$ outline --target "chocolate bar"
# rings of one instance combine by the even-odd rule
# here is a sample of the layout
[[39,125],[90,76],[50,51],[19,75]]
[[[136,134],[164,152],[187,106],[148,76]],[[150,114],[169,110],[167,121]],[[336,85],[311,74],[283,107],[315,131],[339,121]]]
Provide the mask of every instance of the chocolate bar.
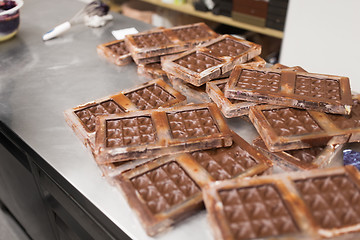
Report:
[[249,113],[249,117],[269,150],[272,152],[305,148],[316,146],[328,145],[328,141],[331,139],[332,144],[342,144],[348,142],[360,142],[360,111],[359,94],[353,97],[353,107],[350,115],[328,114],[321,112],[310,111],[280,106],[264,105],[260,105],[251,107]]
[[110,62],[119,66],[125,65],[131,63],[132,61],[131,55],[127,48],[126,48],[124,40],[116,40],[107,43],[101,44],[97,46],[97,53],[101,56],[103,57]]
[[173,28],[153,30],[152,32],[139,33],[125,36],[125,43],[131,54],[134,59],[145,59],[153,57],[158,57],[163,55],[176,53],[184,51],[198,44],[205,42],[218,36],[218,34],[211,30],[206,24],[202,23],[198,23],[196,24],[192,24],[174,27]]
[[338,150],[342,148],[342,145],[334,145],[318,146],[309,148],[284,151],[276,152],[270,152],[263,141],[259,136],[253,141],[253,145],[261,151],[277,165],[281,168],[287,171],[290,170],[307,170],[317,168],[323,168],[330,164],[334,158]]
[[352,166],[327,169],[320,169],[261,177],[245,179],[236,179],[219,182],[211,183],[203,188],[203,196],[209,220],[215,239],[318,239],[336,237],[343,239],[356,239],[360,237],[360,220],[358,208],[358,202],[360,198],[360,173]]
[[201,188],[210,182],[227,179],[236,178],[243,178],[253,176],[262,173],[269,168],[272,164],[269,160],[234,132],[233,134],[234,144],[230,147],[226,147],[168,156],[156,159],[145,163],[133,169],[124,172],[114,179],[115,183],[119,186],[127,199],[129,204],[134,210],[149,235],[152,236],[164,230],[177,222],[181,219],[192,214],[203,207],[202,203]]
[[179,107],[148,110],[135,112],[131,112],[110,116],[101,116],[97,118],[97,124],[95,144],[95,159],[99,164],[136,159],[156,157],[171,154],[226,146],[230,146],[232,142],[230,131],[221,114],[216,105],[211,104],[188,105]]
[[217,78],[223,74],[232,70],[234,66],[244,63],[257,56],[261,53],[261,46],[251,42],[228,35],[223,35],[191,50],[185,52],[170,60],[163,61],[163,68],[166,72],[175,76],[196,86],[200,86],[209,81]]
[[164,80],[165,81],[169,80],[168,79],[166,72],[162,69],[161,64],[160,62],[154,62],[156,63],[151,63],[143,65],[142,64],[138,65],[137,69],[137,73],[140,75],[144,76],[147,78],[153,79],[160,78]]
[[153,236],[167,229],[177,222],[189,216],[203,208],[202,196],[200,187],[189,175],[186,170],[175,160],[174,156],[167,156],[147,163],[136,168],[129,170],[118,176],[116,181],[128,203],[135,212],[148,235]]
[[225,97],[234,99],[252,101],[271,104],[312,110],[340,114],[350,114],[352,105],[350,85],[347,77],[301,72],[295,71],[271,69],[267,68],[245,68],[240,66],[236,66],[233,71],[230,77],[229,82],[225,89]]
[[69,109],[65,111],[65,119],[68,124],[85,145],[89,147],[92,153],[94,149],[95,127],[95,120],[97,116],[102,116],[106,115],[122,113],[130,111],[150,109],[154,108],[181,105],[185,104],[186,100],[186,97],[171,87],[162,80],[160,78],[135,87],[131,89],[125,90],[116,94],[109,96]]

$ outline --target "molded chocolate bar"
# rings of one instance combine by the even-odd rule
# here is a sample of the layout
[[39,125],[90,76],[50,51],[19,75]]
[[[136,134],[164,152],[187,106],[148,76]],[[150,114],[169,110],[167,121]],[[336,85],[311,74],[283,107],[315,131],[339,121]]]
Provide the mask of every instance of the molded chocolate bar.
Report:
[[209,81],[217,78],[223,74],[232,70],[235,65],[244,63],[257,56],[261,53],[261,46],[254,43],[227,35],[223,35],[184,53],[180,54],[176,57],[169,60],[165,60],[163,63],[163,69],[167,72],[175,76],[196,86],[200,86]]
[[109,96],[69,109],[65,111],[65,120],[84,144],[89,147],[92,153],[94,149],[95,131],[95,121],[96,117],[106,115],[122,113],[130,111],[140,110],[181,105],[185,104],[186,100],[186,97],[171,87],[162,80],[160,79],[156,79],[127,90],[125,90],[114,95]]
[[114,181],[121,189],[128,201],[129,205],[133,208],[148,234],[152,236],[164,230],[186,216],[190,215],[196,210],[202,207],[201,201],[202,197],[200,192],[202,187],[210,182],[227,179],[250,177],[262,173],[269,168],[273,164],[269,160],[235,133],[233,133],[234,142],[232,146],[194,152],[163,157],[146,163],[134,169],[129,170],[116,177]]
[[358,205],[360,198],[360,179],[359,172],[352,166],[304,171],[245,179],[236,179],[212,183],[203,188],[203,196],[209,219],[215,239],[317,239],[334,237],[336,239],[356,239],[360,237],[360,216]]
[[250,107],[249,117],[269,150],[272,152],[305,148],[316,146],[328,145],[331,138],[331,144],[340,144],[348,142],[356,142],[360,141],[360,96],[356,95],[353,100],[354,104],[350,115],[346,115],[328,114],[321,112],[310,111],[286,107],[267,105],[261,105]]
[[122,191],[130,206],[135,212],[145,230],[148,235],[153,236],[167,229],[177,222],[189,216],[203,208],[202,196],[200,187],[191,177],[184,167],[176,161],[176,156],[166,156],[146,163],[134,169],[129,170],[118,176],[115,181]]
[[144,59],[154,57],[158,57],[163,55],[176,53],[184,51],[198,44],[205,42],[218,36],[218,34],[211,30],[206,24],[202,23],[198,23],[196,24],[192,24],[174,27],[173,28],[163,29],[154,30],[150,32],[143,32],[131,35],[125,36],[125,43],[131,54],[134,59]]
[[124,40],[116,40],[107,43],[101,44],[97,46],[97,53],[101,56],[103,57],[110,62],[119,66],[125,65],[131,62],[132,62],[131,54],[130,53],[126,48]]
[[241,100],[253,101],[277,105],[293,107],[340,114],[350,114],[352,102],[351,97],[351,92],[348,78],[344,77],[328,75],[294,71],[263,68],[252,68],[236,66],[231,74],[228,85],[226,85],[225,92],[225,97]]
[[201,104],[197,105],[188,105],[179,107],[158,109],[132,112],[109,116],[101,116],[97,119],[97,123],[95,145],[95,159],[99,164],[136,159],[156,157],[171,154],[185,152],[228,146],[232,145],[232,139],[230,131],[220,112],[215,104]]
[[342,145],[334,145],[318,146],[309,148],[284,151],[276,152],[270,152],[261,138],[260,137],[253,140],[253,145],[261,151],[268,157],[277,165],[279,165],[282,169],[287,170],[307,170],[317,168],[324,168],[332,161],[338,150],[342,148]]
[[168,80],[168,78],[166,72],[162,69],[161,64],[160,62],[154,62],[156,63],[151,63],[143,65],[142,64],[138,65],[137,70],[137,72],[138,74],[146,77],[152,79],[160,78],[164,80],[164,81]]

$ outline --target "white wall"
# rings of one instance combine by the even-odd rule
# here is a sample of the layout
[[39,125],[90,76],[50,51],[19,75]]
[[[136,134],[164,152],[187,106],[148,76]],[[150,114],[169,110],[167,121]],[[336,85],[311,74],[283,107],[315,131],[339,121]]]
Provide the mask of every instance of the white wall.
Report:
[[298,65],[311,72],[345,76],[350,77],[351,87],[352,91],[360,92],[360,0],[289,0],[289,4],[283,40],[280,57],[280,63],[290,66]]

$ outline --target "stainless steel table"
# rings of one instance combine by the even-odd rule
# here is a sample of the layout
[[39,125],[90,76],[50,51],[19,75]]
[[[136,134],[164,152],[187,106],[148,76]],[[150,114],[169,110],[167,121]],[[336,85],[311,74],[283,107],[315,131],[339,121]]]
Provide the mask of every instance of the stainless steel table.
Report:
[[[29,0],[21,10],[21,20],[20,31],[16,37],[0,45],[0,118],[3,136],[23,150],[30,160],[30,171],[41,169],[35,175],[36,182],[45,182],[45,187],[52,184],[63,192],[71,201],[63,207],[71,216],[73,207],[84,212],[83,218],[88,218],[99,225],[112,238],[123,238],[122,232],[133,239],[150,239],[140,225],[135,215],[128,206],[121,193],[104,179],[91,154],[82,144],[65,122],[63,114],[64,110],[117,92],[146,81],[137,75],[135,63],[122,67],[115,66],[97,57],[96,48],[98,44],[114,40],[111,31],[130,27],[134,27],[140,31],[151,28],[150,25],[113,13],[114,20],[102,28],[92,29],[80,24],[73,27],[63,35],[47,42],[42,41],[42,35],[56,25],[69,18],[85,4],[70,0]],[[159,239],[211,239],[212,235],[206,219],[206,213],[203,211],[177,225],[170,231],[155,237]],[[245,121],[236,118],[228,121],[231,128],[249,141],[257,135],[252,125]],[[45,190],[41,197],[48,198]],[[86,225],[81,227],[88,232]]]

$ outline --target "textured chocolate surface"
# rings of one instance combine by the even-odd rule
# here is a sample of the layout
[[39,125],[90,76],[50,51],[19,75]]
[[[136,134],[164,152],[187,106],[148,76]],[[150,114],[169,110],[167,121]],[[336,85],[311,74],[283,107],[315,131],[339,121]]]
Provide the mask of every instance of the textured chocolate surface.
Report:
[[171,161],[156,168],[130,179],[132,184],[149,209],[154,215],[165,211],[174,206],[182,203],[189,199],[199,192],[200,189],[179,165],[178,163]]
[[217,57],[226,57],[224,56],[234,57],[239,55],[248,50],[250,47],[246,45],[231,39],[226,38],[222,40],[211,45],[207,47],[210,51],[211,54]]
[[167,117],[168,119],[171,132],[173,138],[189,138],[210,135],[215,133],[219,133],[219,130],[215,123],[215,122],[209,110],[207,109],[199,109],[197,110],[193,110],[171,113],[167,113]]
[[129,53],[129,52],[126,47],[124,41],[120,41],[118,42],[117,42],[113,44],[107,45],[106,47],[110,49],[114,54],[119,55],[124,55]]
[[352,107],[351,91],[349,78],[340,76],[329,75],[325,74],[309,73],[289,68],[285,69],[259,68],[253,67],[235,66],[229,79],[229,82],[225,90],[225,96],[230,98],[265,103],[275,105],[291,107],[329,113],[349,115]]
[[339,81],[334,80],[330,79],[320,79],[313,77],[298,75],[296,76],[295,85],[295,94],[300,95],[316,98],[324,99],[339,100],[341,99],[340,92],[340,85]]
[[157,108],[166,104],[170,101],[176,99],[170,93],[166,91],[161,87],[156,84],[154,84],[134,91],[126,94],[124,95],[127,97],[135,104],[137,108],[141,110],[152,109]]
[[156,134],[155,129],[152,122],[151,117],[134,117],[132,118],[127,118],[111,120],[107,120],[106,124],[107,126],[106,131],[107,147],[117,147],[133,145],[140,145],[155,142],[156,138]]
[[259,90],[267,92],[276,92],[280,90],[280,79],[281,77],[279,73],[265,72],[256,70],[252,70],[244,69],[241,74],[236,84],[236,86],[244,89],[251,90]]
[[182,58],[179,59],[174,62],[178,64],[180,64],[179,65],[198,73],[199,73],[209,68],[217,65],[221,63],[221,62],[207,55],[202,53],[195,52],[189,55],[186,55]]
[[88,131],[93,132],[95,131],[95,122],[96,116],[104,115],[122,113],[126,111],[111,99],[106,101],[105,101],[77,111],[75,113],[79,118],[80,120],[88,130]]
[[173,43],[172,42],[163,32],[153,32],[155,33],[151,33],[139,35],[132,36],[138,48],[146,48],[162,46],[169,44]]
[[311,178],[295,181],[296,186],[306,204],[318,225],[323,228],[327,229],[345,227],[360,223],[360,210],[359,206],[360,196],[360,190],[348,176],[344,174],[345,175],[337,175]]
[[258,164],[258,163],[248,152],[242,149],[235,141],[231,147],[214,149],[203,151],[199,151],[191,153],[191,155],[194,159],[198,163],[216,180],[221,180],[233,178]]
[[300,135],[310,133],[319,132],[323,131],[319,125],[314,120],[307,111],[303,110],[296,109],[290,108],[279,108],[281,109],[267,110],[263,110],[262,112],[268,122],[274,130],[278,136],[287,136]]
[[301,162],[310,163],[312,163],[316,158],[324,149],[324,147],[320,146],[319,147],[315,147],[304,149],[291,150],[285,151],[286,153],[291,155],[292,156],[297,160]]
[[185,42],[202,38],[207,38],[211,36],[208,31],[207,29],[206,29],[201,25],[197,26],[182,28],[172,30],[173,32],[180,40]]
[[284,203],[275,186],[271,184],[264,185],[228,190],[224,190],[218,191],[224,208],[225,216],[228,222],[229,227],[234,239],[245,239],[262,238],[294,233],[298,232],[298,228],[295,223],[291,214]]

